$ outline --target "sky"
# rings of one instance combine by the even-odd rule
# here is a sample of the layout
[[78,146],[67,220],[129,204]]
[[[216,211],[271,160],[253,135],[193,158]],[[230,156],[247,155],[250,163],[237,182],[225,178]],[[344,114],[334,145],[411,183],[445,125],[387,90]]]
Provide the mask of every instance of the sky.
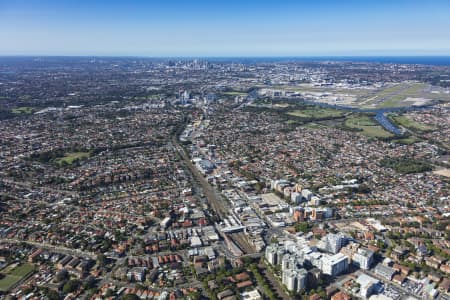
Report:
[[209,57],[232,56],[355,56],[450,55],[450,0],[277,0],[141,0],[103,1],[87,0],[0,0],[0,55],[155,56],[159,57],[182,56]]

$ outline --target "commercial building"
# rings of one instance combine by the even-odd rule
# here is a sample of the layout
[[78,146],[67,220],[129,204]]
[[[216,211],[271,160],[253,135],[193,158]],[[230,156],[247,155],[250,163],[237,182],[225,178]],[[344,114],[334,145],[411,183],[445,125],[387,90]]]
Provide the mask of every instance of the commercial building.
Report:
[[369,249],[360,247],[361,248],[358,248],[356,253],[354,254],[352,258],[352,262],[354,265],[366,270],[370,268],[370,267],[373,262],[374,252]]
[[304,201],[310,201],[313,196],[313,194],[310,190],[306,189],[303,189],[301,192],[302,198],[303,196]]
[[292,192],[291,195],[291,200],[294,204],[298,204],[302,202],[303,200],[302,194],[297,192]]
[[215,167],[213,163],[211,161],[207,160],[197,159],[198,160],[194,160],[196,166],[199,170],[201,172],[204,174],[208,174],[212,172]]
[[322,272],[325,274],[332,276],[336,276],[348,270],[348,257],[340,253],[336,254],[331,256],[327,255],[322,256]]
[[132,281],[143,282],[145,278],[146,268],[142,267],[134,267],[127,272],[127,276],[128,280]]
[[391,280],[396,272],[396,270],[392,268],[379,263],[374,269],[374,272],[378,275],[386,279],[387,280]]
[[356,281],[360,286],[360,296],[366,299],[372,294],[379,282],[380,281],[368,275],[364,274],[360,274]]
[[240,299],[245,300],[261,300],[263,299],[261,295],[257,289],[253,289],[255,290],[247,291],[240,293]]
[[345,245],[346,239],[344,235],[342,234],[328,234],[322,238],[320,242],[319,248],[320,248],[326,251],[334,254],[338,253],[341,248]]
[[282,276],[282,282],[286,287],[289,291],[293,291],[298,292],[305,289],[306,287],[307,272],[305,269],[299,268],[295,268],[297,269],[288,269],[283,271]]
[[282,266],[282,271],[289,269],[296,269],[299,264],[300,266],[300,261],[296,254],[285,254],[284,255],[282,258],[281,264]]
[[272,244],[268,246],[267,245],[265,252],[265,257],[268,262],[273,265],[276,265],[280,260],[281,262],[282,257],[278,257],[278,256],[280,252],[280,248],[276,244]]

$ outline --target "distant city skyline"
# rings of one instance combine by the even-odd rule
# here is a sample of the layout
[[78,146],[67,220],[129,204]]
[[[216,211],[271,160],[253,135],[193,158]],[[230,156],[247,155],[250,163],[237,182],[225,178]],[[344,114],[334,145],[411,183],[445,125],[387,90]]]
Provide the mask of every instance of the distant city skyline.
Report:
[[183,1],[179,0],[161,1],[74,1],[36,0],[24,1],[0,0],[0,55],[45,55],[189,57],[252,56],[357,56],[450,55],[450,20],[448,16],[450,1],[443,0],[429,1],[406,0],[390,1],[385,0],[371,1],[332,1],[328,0],[312,1],[253,1]]

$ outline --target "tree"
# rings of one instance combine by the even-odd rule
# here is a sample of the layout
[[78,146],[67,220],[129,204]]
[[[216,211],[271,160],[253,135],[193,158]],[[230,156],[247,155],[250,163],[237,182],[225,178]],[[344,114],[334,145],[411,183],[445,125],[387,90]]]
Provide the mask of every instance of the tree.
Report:
[[357,191],[358,193],[367,194],[371,192],[371,190],[367,184],[363,183],[358,186]]
[[300,232],[307,233],[309,229],[309,226],[307,222],[302,222],[295,225],[295,230],[296,232]]
[[56,274],[56,280],[57,282],[61,282],[67,280],[69,277],[69,275],[66,269],[62,269],[61,271]]
[[90,277],[87,277],[83,284],[83,287],[86,289],[90,289],[94,287],[96,282],[95,278],[92,276],[88,276]]
[[58,292],[52,289],[48,289],[48,291],[46,293],[47,298],[50,300],[59,300],[61,298]]
[[189,297],[194,300],[196,300],[200,299],[201,293],[198,291],[194,291],[196,292],[191,292],[189,293]]
[[23,291],[24,294],[28,294],[32,292],[33,292],[33,287],[26,287]]
[[259,193],[261,192],[264,187],[263,184],[262,184],[259,182],[258,181],[255,185],[255,190]]
[[140,299],[137,295],[133,294],[127,294],[121,299],[126,300],[140,300]]
[[104,296],[108,298],[113,296],[114,295],[114,291],[113,290],[108,288],[105,294],[106,295]]
[[101,253],[97,255],[97,261],[99,265],[100,266],[105,266],[107,262],[107,260],[106,256],[102,253]]
[[75,279],[70,279],[63,287],[63,292],[66,294],[71,293],[75,291],[80,287],[81,283],[79,280]]

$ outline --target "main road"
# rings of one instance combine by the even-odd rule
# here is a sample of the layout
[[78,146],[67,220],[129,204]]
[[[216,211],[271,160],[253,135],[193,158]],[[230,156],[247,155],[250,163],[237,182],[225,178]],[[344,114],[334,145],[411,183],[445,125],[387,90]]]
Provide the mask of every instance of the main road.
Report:
[[24,240],[12,239],[6,238],[2,238],[1,240],[0,238],[0,243],[12,243],[17,244],[24,243],[37,247],[64,254],[68,255],[77,256],[85,258],[97,259],[97,256],[95,253],[84,251],[77,249],[68,248],[47,243],[43,243]]

